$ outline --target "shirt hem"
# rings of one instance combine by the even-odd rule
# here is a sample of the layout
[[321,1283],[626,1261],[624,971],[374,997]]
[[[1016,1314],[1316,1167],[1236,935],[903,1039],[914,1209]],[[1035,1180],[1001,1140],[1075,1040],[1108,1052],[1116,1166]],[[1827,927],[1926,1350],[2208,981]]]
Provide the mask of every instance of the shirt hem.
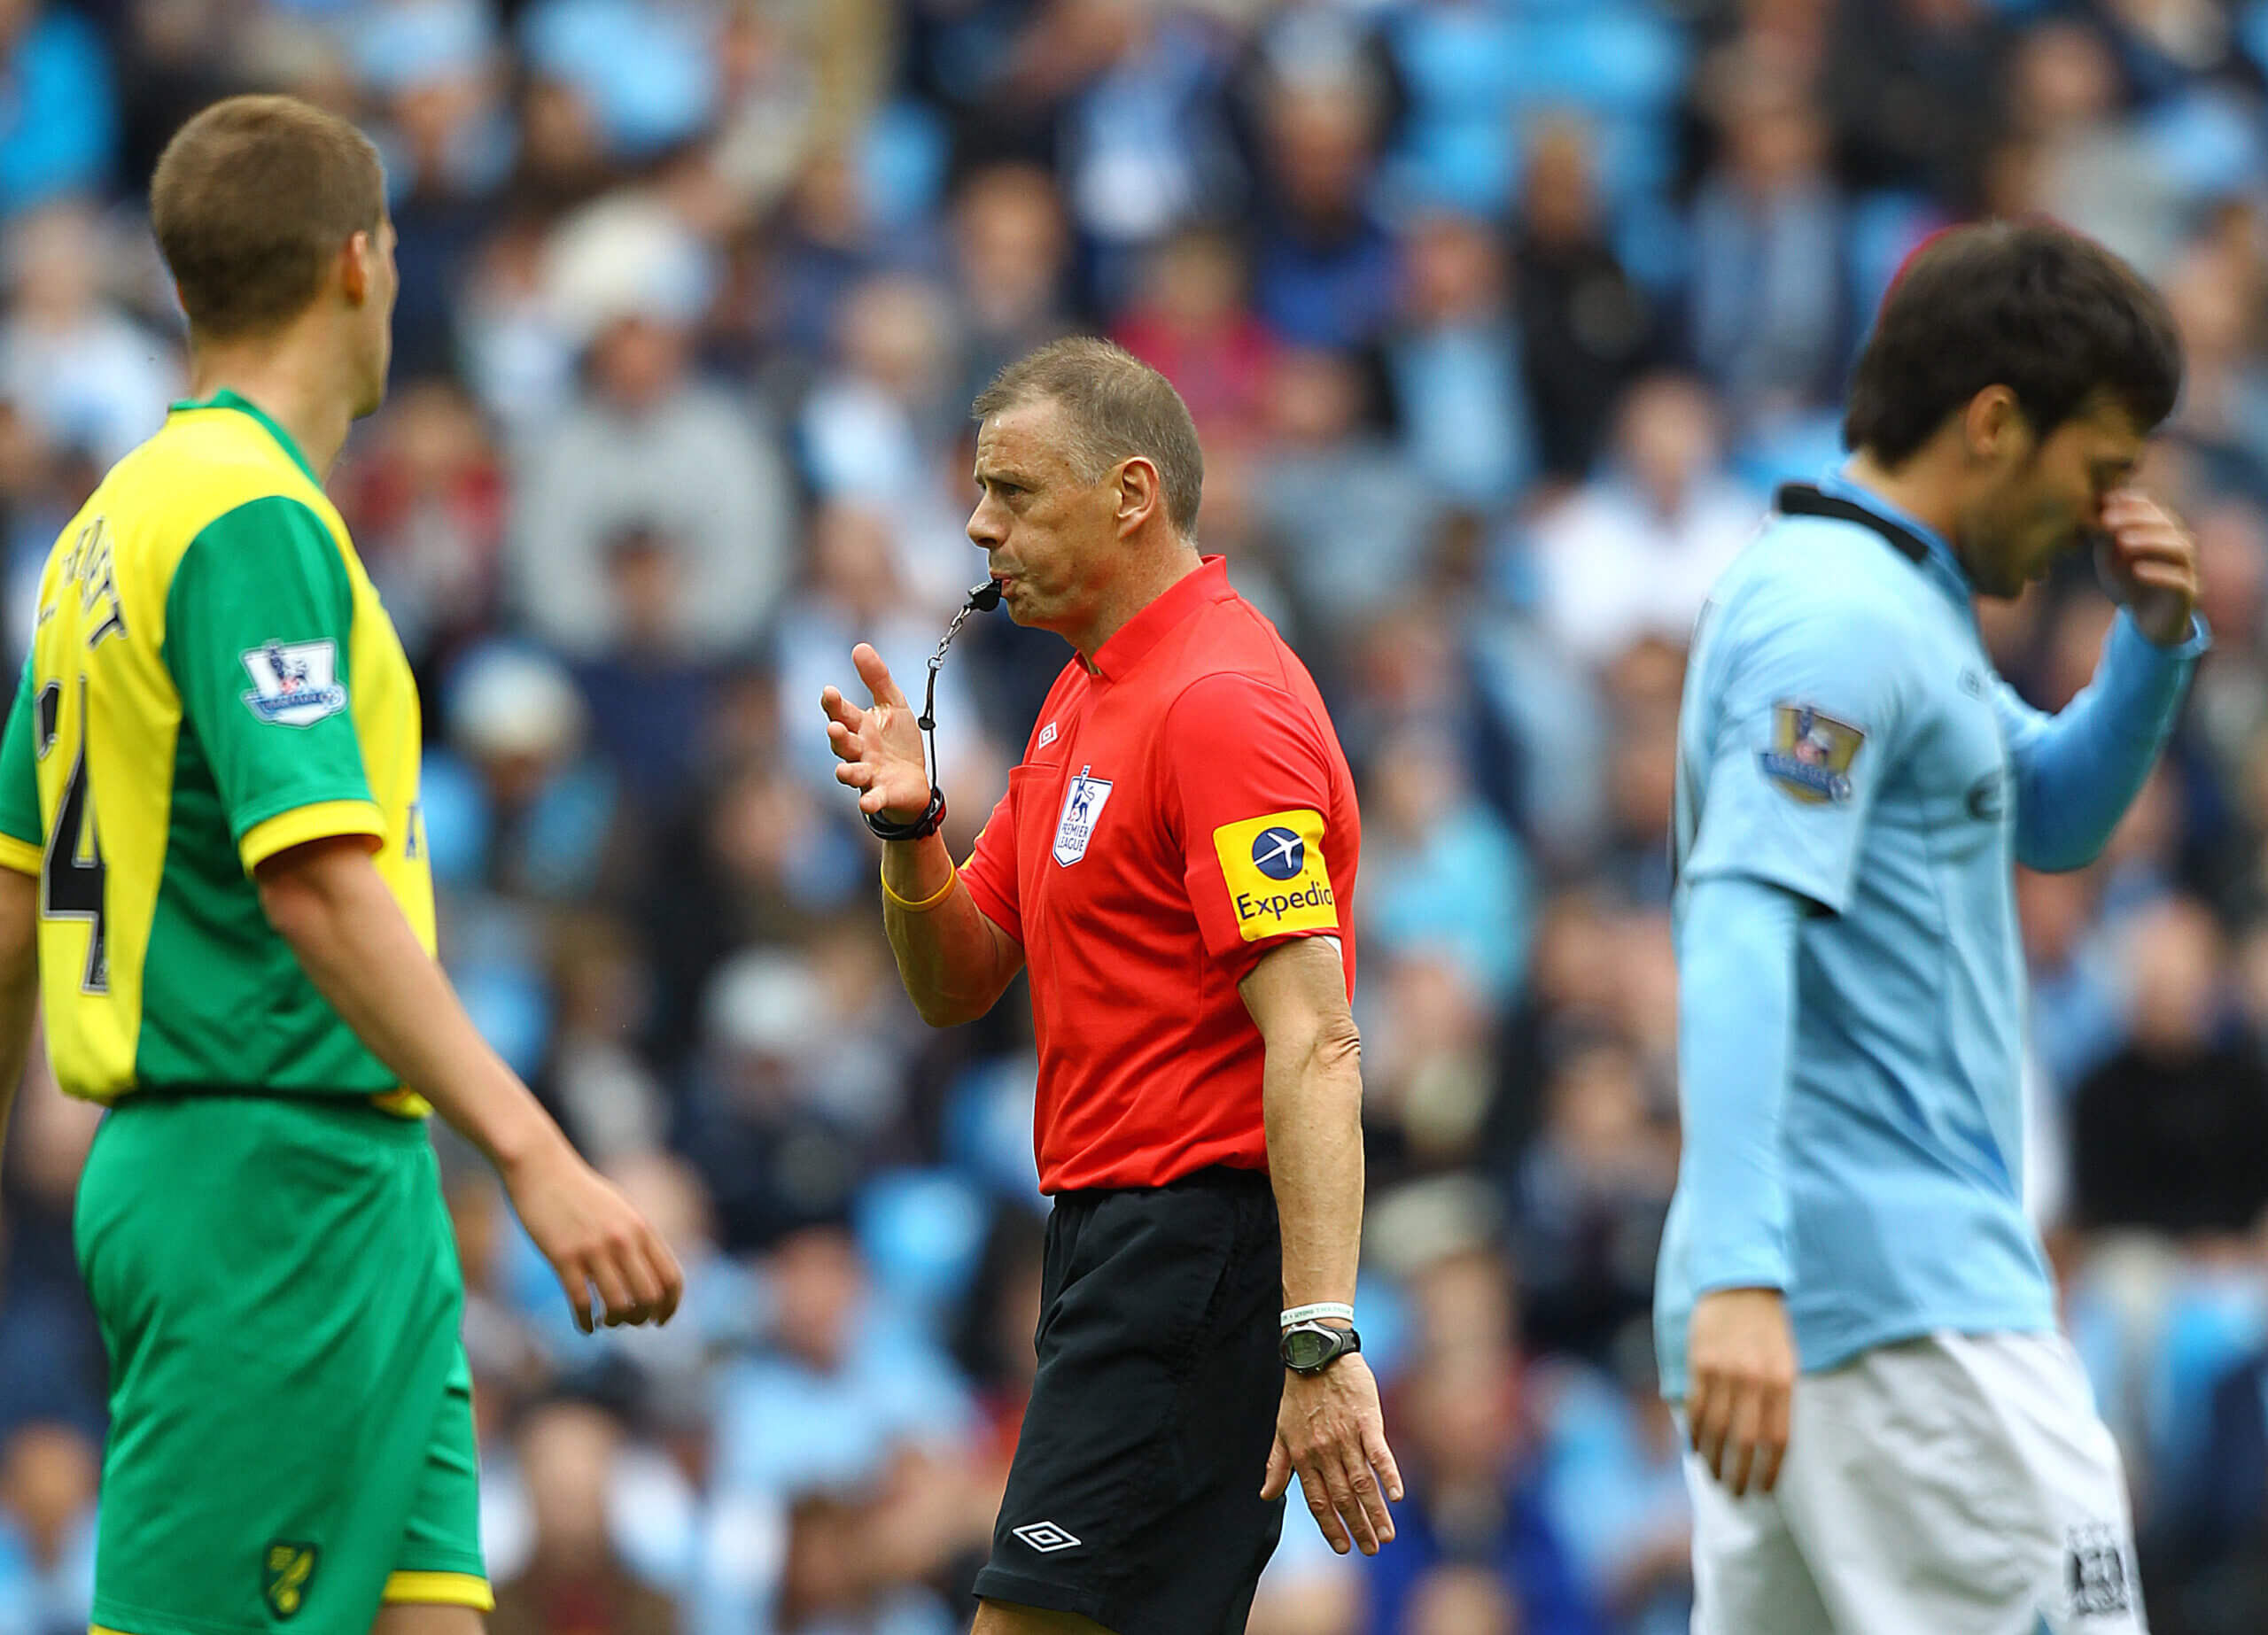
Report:
[[[1951,1314],[1910,1313],[1825,1341],[1814,1337],[1809,1344],[1798,1334],[1798,1373],[1805,1375],[1824,1373],[1846,1365],[1868,1352],[1943,1332],[1976,1336],[2000,1334],[2050,1334],[2061,1331],[2052,1311],[2015,1317],[2004,1309],[1987,1313],[1976,1312]],[[1689,1370],[1682,1366],[1664,1371],[1659,1391],[1664,1400],[1674,1403],[1684,1399],[1689,1385]],[[1678,1326],[1682,1332],[1688,1324],[1682,1319]]]
[[0,833],[0,868],[36,877],[43,873],[43,852],[41,844],[11,834]]

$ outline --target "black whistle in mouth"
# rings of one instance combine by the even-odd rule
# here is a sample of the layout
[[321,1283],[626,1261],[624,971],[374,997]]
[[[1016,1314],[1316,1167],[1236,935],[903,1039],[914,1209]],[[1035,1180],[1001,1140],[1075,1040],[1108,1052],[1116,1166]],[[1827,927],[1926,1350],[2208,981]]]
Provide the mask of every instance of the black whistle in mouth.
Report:
[[988,578],[985,582],[972,590],[967,596],[967,608],[979,612],[988,612],[996,608],[1001,601],[1003,584],[998,579]]

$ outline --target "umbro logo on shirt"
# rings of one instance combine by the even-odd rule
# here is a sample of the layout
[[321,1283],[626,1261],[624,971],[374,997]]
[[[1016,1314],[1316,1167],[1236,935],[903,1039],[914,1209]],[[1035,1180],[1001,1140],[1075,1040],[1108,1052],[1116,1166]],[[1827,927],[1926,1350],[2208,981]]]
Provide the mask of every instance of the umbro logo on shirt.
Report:
[[1052,1521],[1044,1521],[1013,1529],[1013,1535],[1040,1554],[1052,1554],[1080,1546],[1083,1541]]
[[1037,740],[1035,748],[1045,748],[1054,741],[1059,735],[1057,723],[1051,721],[1045,725]]

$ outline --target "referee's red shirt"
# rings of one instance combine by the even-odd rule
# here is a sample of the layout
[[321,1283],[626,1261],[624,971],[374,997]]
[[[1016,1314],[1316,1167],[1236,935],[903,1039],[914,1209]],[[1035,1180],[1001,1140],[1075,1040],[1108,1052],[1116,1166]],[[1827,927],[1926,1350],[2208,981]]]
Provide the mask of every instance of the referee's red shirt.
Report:
[[980,910],[1025,949],[1040,1060],[1035,1137],[1043,1191],[1158,1186],[1212,1165],[1265,1170],[1262,1039],[1237,987],[1266,949],[1292,937],[1339,937],[1351,996],[1356,961],[1348,915],[1359,856],[1360,824],[1348,767],[1313,680],[1270,623],[1230,587],[1222,558],[1210,556],[1103,645],[1091,669],[1075,656],[1052,687],[1029,742],[963,872]]

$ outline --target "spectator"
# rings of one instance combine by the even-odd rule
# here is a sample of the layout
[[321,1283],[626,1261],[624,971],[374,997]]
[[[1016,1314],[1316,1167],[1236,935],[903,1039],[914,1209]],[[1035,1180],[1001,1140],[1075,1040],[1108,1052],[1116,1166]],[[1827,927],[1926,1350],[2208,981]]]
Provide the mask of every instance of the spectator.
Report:
[[105,298],[105,251],[93,211],[84,203],[58,201],[21,214],[8,228],[13,275],[5,320],[0,322],[0,395],[19,406],[50,447],[81,449],[105,469],[162,425],[167,404],[181,395],[184,378],[178,355]]
[[2178,900],[2149,911],[2134,926],[2128,959],[2135,981],[2129,1043],[2079,1085],[2073,1105],[2075,1204],[2081,1224],[2093,1228],[2147,1229],[2178,1236],[2248,1233],[2268,1206],[2268,1076],[2256,1051],[2218,1037],[2224,1019],[2221,971],[2226,959],[2220,934],[2200,904]]
[[1419,224],[1410,235],[1402,322],[1386,342],[1387,365],[1403,436],[1411,459],[1448,502],[1486,513],[1507,504],[1537,469],[1538,457],[1517,330],[1508,318],[1510,269],[1500,248],[1478,220],[1438,214]]
[[1402,450],[1376,430],[1371,378],[1347,355],[1314,348],[1281,353],[1273,362],[1267,396],[1268,434],[1254,475],[1256,519],[1271,557],[1280,563],[1298,613],[1299,628],[1325,658],[1341,653],[1380,607],[1407,597],[1427,572],[1426,554],[1440,521],[1441,500]]
[[1266,164],[1255,272],[1256,306],[1264,320],[1286,344],[1343,350],[1376,340],[1390,318],[1399,262],[1394,242],[1371,210],[1370,190],[1379,111],[1368,84],[1358,80],[1326,88],[1281,86],[1269,92],[1264,111]]
[[687,655],[719,656],[752,641],[784,587],[788,566],[790,492],[779,457],[741,404],[689,374],[690,325],[705,297],[706,267],[698,246],[650,203],[626,201],[595,207],[566,223],[552,250],[551,297],[588,341],[586,387],[577,402],[521,451],[508,560],[511,585],[534,630],[565,653],[580,658],[602,650],[621,633],[607,588],[608,547],[626,526],[656,527],[685,553],[669,634]]
[[1675,1178],[1674,1134],[1655,1121],[1636,1053],[1619,1042],[1604,1040],[1575,1049],[1557,1066],[1544,1094],[1544,1123],[1513,1182],[1511,1206],[1515,1249],[1526,1282],[1526,1336],[1543,1349],[1604,1364],[1634,1323],[1643,1331],[1651,1310],[1653,1267]]
[[1717,115],[1723,151],[1695,200],[1689,323],[1693,353],[1705,376],[1724,392],[1736,422],[1745,428],[1789,418],[1830,398],[1846,359],[1843,207],[1824,169],[1828,133],[1804,86],[1754,61],[1728,74]]
[[478,407],[460,388],[437,377],[399,386],[365,446],[344,469],[335,485],[366,567],[384,599],[414,666],[431,675],[495,619],[504,537],[506,474]]
[[[1508,1355],[1474,1348],[1422,1362],[1405,1389],[1401,1433],[1409,1496],[1398,1512],[1395,1544],[1377,1557],[1370,1576],[1371,1635],[1441,1634],[1462,1628],[1509,1629],[1524,1635],[1588,1635],[1601,1628],[1547,1514],[1529,1451],[1523,1447],[1519,1378]],[[1438,1575],[1445,1564],[1481,1571],[1516,1607],[1516,1620],[1503,1620],[1502,1604],[1486,1591],[1476,1595],[1471,1577],[1456,1577],[1447,1590]],[[1464,1616],[1467,1608],[1479,1610],[1485,1620],[1476,1625],[1419,1620]],[[1440,1610],[1442,1598],[1451,1599],[1459,1612]]]
[[1154,248],[1113,338],[1172,381],[1187,403],[1208,455],[1247,440],[1261,411],[1272,358],[1272,339],[1246,305],[1244,269],[1235,244],[1218,230],[1185,228]]
[[1000,369],[1014,359],[1070,329],[1066,289],[1070,235],[1060,199],[1046,173],[1030,165],[1001,165],[975,172],[958,190],[953,213],[956,286],[962,349],[952,397],[956,406],[970,402]]
[[1589,134],[1582,125],[1564,118],[1543,126],[1532,143],[1515,226],[1513,250],[1518,273],[1515,294],[1529,395],[1534,407],[1542,475],[1562,483],[1589,477],[1607,433],[1615,404],[1662,346],[1662,321],[1649,293],[1627,273],[1609,241],[1597,189],[1596,158]]
[[90,1618],[94,1584],[95,1510],[101,1452],[82,1430],[48,1421],[26,1424],[0,1444],[0,1628],[14,1635],[78,1635]]
[[1372,946],[1391,960],[1431,951],[1444,956],[1464,972],[1481,1002],[1495,1009],[1511,996],[1524,979],[1534,907],[1530,867],[1516,839],[1472,794],[1452,748],[1439,733],[1418,726],[1397,735],[1378,758],[1366,841],[1367,928]]
[[1985,0],[1894,0],[1884,5],[1836,5],[1821,98],[1835,120],[1837,167],[1854,189],[1920,191],[1963,211],[1981,190],[1980,160],[1987,151],[2008,43],[2005,29]]
[[0,0],[0,81],[10,88],[0,111],[0,221],[63,195],[104,188],[112,179],[118,121],[110,62],[96,27],[76,12],[41,0]]
[[488,1625],[501,1635],[548,1635],[567,1628],[608,1635],[672,1635],[678,1626],[678,1611],[668,1597],[637,1577],[624,1562],[611,1536],[608,1502],[625,1430],[612,1414],[596,1403],[560,1398],[529,1409],[516,1435],[519,1476],[533,1515],[533,1541],[528,1561],[520,1571],[497,1586]]
[[1759,525],[1761,500],[1733,480],[1723,463],[1717,407],[1704,386],[1686,376],[1661,374],[1635,386],[1619,407],[1612,456],[1605,469],[1537,522],[1531,535],[1542,620],[1571,656],[1596,667],[1645,637],[1682,645],[1712,585]]
[[785,1494],[852,1488],[882,1479],[902,1450],[954,1456],[965,1451],[975,1425],[972,1405],[944,1355],[900,1313],[880,1308],[868,1298],[866,1272],[850,1235],[835,1226],[816,1223],[780,1239],[765,1267],[772,1317],[766,1348],[728,1369],[718,1410],[716,1479],[724,1489]]

